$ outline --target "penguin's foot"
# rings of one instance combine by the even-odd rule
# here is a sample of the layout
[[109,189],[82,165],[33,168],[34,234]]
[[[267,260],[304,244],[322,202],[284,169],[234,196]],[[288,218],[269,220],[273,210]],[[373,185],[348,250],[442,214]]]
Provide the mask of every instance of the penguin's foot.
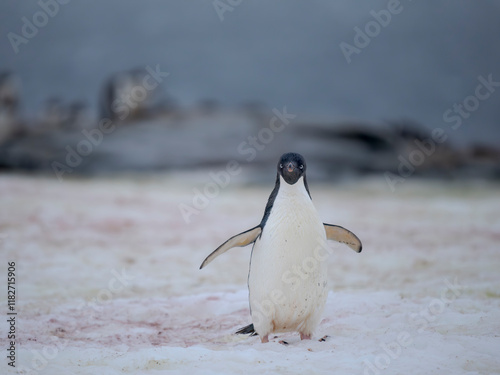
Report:
[[304,334],[301,332],[300,335],[301,340],[310,340],[311,338],[311,334],[308,335]]
[[261,339],[261,343],[267,343],[269,342],[268,335],[264,335],[266,336],[262,336]]

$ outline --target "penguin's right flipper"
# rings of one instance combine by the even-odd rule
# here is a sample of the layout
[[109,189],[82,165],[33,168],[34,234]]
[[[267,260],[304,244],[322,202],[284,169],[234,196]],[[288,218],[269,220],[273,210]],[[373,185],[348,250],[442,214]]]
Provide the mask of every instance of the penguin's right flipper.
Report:
[[362,251],[362,243],[356,235],[350,231],[340,226],[333,225],[324,223],[325,233],[326,231],[326,236],[328,240],[333,240],[345,244],[353,250],[359,253]]
[[230,249],[234,247],[242,247],[254,242],[258,237],[261,234],[262,230],[260,226],[257,226],[246,231],[232,237],[221,245],[206,258],[201,265],[200,269],[204,268],[207,265],[214,259],[218,256],[224,253]]

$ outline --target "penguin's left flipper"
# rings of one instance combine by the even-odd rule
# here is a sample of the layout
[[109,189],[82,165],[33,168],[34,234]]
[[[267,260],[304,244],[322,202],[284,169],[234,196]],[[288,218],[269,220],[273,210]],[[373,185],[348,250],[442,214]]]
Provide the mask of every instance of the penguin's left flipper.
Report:
[[243,247],[249,244],[254,242],[258,237],[261,234],[262,230],[260,226],[257,226],[246,231],[232,237],[221,245],[206,258],[201,265],[200,269],[204,268],[207,265],[214,259],[218,256],[224,253],[230,249],[234,247]]
[[333,225],[324,223],[325,230],[327,239],[339,242],[345,244],[358,253],[362,252],[362,243],[356,235],[350,231],[340,226]]

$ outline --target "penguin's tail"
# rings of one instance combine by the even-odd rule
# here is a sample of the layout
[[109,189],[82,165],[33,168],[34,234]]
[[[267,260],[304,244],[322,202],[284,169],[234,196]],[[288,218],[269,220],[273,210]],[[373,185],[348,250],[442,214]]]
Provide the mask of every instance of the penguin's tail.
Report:
[[250,334],[250,336],[255,336],[259,334],[255,331],[254,326],[253,324],[250,324],[246,326],[241,328],[237,331],[236,330],[236,334]]

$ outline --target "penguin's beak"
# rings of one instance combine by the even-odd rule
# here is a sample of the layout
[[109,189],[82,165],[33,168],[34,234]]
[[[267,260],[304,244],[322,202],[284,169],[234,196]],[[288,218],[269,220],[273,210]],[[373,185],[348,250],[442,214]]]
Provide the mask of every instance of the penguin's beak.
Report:
[[287,167],[287,171],[290,173],[294,171],[295,167],[292,162],[290,162],[285,166]]

